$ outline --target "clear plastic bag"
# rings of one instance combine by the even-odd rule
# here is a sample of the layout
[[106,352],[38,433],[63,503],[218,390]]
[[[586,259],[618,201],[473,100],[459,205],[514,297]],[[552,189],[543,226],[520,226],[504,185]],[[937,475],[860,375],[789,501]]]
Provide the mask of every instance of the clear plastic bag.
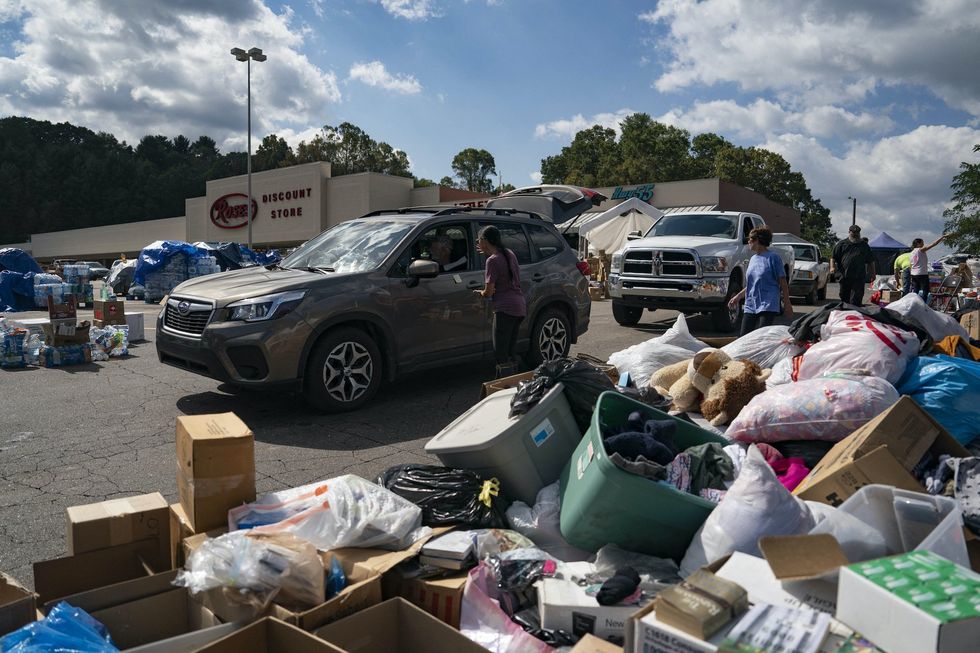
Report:
[[255,502],[234,508],[229,511],[229,531],[249,527],[260,533],[288,532],[309,541],[321,551],[347,547],[380,548],[391,550],[402,550],[421,538],[431,533],[431,529],[422,527],[422,513],[421,508],[380,486],[355,475],[343,475],[326,481],[264,495]]
[[591,552],[579,549],[569,544],[560,533],[560,487],[558,481],[541,489],[538,493],[533,508],[520,501],[514,502],[506,511],[507,519],[513,529],[531,539],[538,547],[564,562],[588,560],[594,556]]
[[173,584],[186,587],[194,595],[211,590],[220,590],[225,598],[235,605],[239,616],[258,616],[274,598],[279,605],[304,609],[321,604],[325,599],[324,569],[316,548],[310,543],[287,533],[268,535],[244,531],[236,531],[204,542],[190,556],[183,571],[179,572]]
[[806,534],[815,526],[814,517],[805,503],[791,494],[780,482],[758,448],[751,446],[738,477],[718,506],[710,515],[694,537],[680,565],[681,575],[686,577],[701,567],[735,551],[759,556],[758,541],[762,536]]
[[837,375],[786,384],[769,389],[752,399],[729,426],[726,435],[730,439],[747,443],[795,440],[816,440],[839,441],[895,403],[900,396],[891,384],[880,378]]
[[646,385],[651,375],[662,368],[677,363],[690,360],[694,356],[690,350],[674,345],[659,342],[657,337],[630,347],[615,353],[610,356],[608,363],[615,366],[622,373],[627,371],[637,387]]
[[653,340],[659,343],[680,347],[688,350],[693,353],[697,353],[703,349],[708,348],[708,345],[692,336],[690,332],[687,324],[685,315],[682,313],[677,316],[673,325],[661,335]]
[[951,315],[938,312],[929,307],[917,293],[909,293],[897,301],[889,303],[885,310],[898,315],[904,318],[913,320],[927,330],[930,336],[937,342],[950,335],[959,336],[968,339],[969,335],[965,328]]
[[500,595],[493,573],[486,563],[482,563],[469,573],[461,605],[460,632],[467,638],[494,653],[550,653],[553,648],[524,630],[521,626],[513,622],[501,608],[497,600]]
[[469,531],[474,542],[474,546],[477,559],[483,559],[490,556],[517,549],[526,548],[533,548],[537,545],[525,536],[513,530],[501,529],[479,529]]
[[44,619],[27,625],[0,638],[0,651],[7,653],[118,653],[119,649],[113,643],[110,635],[104,625],[100,623],[83,610],[62,601],[55,605]]
[[789,332],[789,327],[784,325],[774,325],[763,327],[749,333],[722,347],[722,351],[734,360],[747,360],[757,363],[762,369],[771,369],[779,362],[797,355],[804,351],[803,347],[797,345]]

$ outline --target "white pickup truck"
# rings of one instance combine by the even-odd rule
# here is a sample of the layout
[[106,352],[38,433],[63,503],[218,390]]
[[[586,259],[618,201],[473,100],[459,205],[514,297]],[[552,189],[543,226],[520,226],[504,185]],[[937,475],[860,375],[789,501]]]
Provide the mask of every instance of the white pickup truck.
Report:
[[[643,310],[671,309],[686,313],[709,313],[717,330],[730,333],[739,327],[741,308],[729,309],[727,301],[744,287],[745,271],[752,254],[748,244],[748,234],[753,228],[765,225],[760,215],[741,212],[699,211],[669,214],[661,217],[645,235],[632,234],[626,247],[613,254],[608,284],[614,317],[620,325],[633,326],[640,320]],[[791,247],[774,247],[782,259],[788,279],[795,264]]]
[[793,248],[795,262],[793,272],[790,282],[790,296],[803,296],[805,304],[811,305],[816,303],[817,299],[826,299],[827,285],[829,281],[829,262],[824,258],[820,256],[819,249],[816,245],[796,236],[786,233],[775,233],[773,239],[774,244]]

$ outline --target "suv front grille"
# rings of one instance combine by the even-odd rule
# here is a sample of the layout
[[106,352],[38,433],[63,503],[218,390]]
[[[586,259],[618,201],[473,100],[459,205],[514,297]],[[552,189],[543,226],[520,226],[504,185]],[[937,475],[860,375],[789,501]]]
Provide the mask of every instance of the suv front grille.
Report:
[[655,277],[698,277],[698,265],[692,253],[683,251],[646,250],[629,250],[625,253],[623,261],[623,275],[641,275]]
[[164,327],[170,330],[189,335],[200,336],[210,320],[213,310],[211,305],[172,298],[168,300],[164,315]]

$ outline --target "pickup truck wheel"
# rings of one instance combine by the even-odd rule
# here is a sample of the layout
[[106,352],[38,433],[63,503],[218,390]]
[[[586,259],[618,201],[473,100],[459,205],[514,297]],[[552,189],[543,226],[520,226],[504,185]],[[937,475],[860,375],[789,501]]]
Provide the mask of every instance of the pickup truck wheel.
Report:
[[643,307],[635,307],[627,306],[614,300],[612,306],[613,317],[618,324],[624,326],[634,326],[640,321],[643,311]]
[[824,286],[817,290],[817,298],[820,300],[826,300],[827,294],[827,288],[829,282],[825,282]]
[[560,309],[548,308],[537,319],[532,330],[530,346],[526,356],[526,361],[533,370],[542,363],[567,356],[571,345],[571,326],[567,317]]
[[339,328],[328,333],[316,346],[310,356],[304,381],[304,393],[308,402],[320,411],[334,413],[355,410],[370,401],[379,389],[382,379],[382,367],[380,350],[372,338],[361,330],[353,328]]
[[713,325],[715,329],[721,332],[730,333],[736,331],[740,325],[742,313],[742,305],[740,304],[733,309],[728,307],[728,301],[742,290],[742,285],[740,279],[732,279],[729,285],[729,290],[725,301],[725,305],[720,308],[715,310],[711,315]]

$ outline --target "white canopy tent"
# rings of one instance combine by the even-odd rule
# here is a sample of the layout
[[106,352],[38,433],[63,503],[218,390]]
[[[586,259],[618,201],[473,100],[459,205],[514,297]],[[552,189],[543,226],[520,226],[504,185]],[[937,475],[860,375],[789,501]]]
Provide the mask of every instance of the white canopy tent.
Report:
[[650,227],[666,213],[637,198],[633,197],[591,218],[579,225],[580,247],[584,255],[590,249],[597,252],[603,250],[610,254],[619,249],[627,242],[627,237],[631,232],[638,231],[645,233]]

